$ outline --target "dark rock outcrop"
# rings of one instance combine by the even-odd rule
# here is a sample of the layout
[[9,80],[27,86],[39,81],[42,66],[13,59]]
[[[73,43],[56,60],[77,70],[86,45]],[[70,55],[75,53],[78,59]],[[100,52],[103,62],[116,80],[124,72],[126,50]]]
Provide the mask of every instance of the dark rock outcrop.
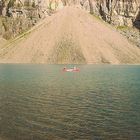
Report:
[[138,12],[136,15],[135,21],[134,22],[134,26],[140,29],[140,6]]

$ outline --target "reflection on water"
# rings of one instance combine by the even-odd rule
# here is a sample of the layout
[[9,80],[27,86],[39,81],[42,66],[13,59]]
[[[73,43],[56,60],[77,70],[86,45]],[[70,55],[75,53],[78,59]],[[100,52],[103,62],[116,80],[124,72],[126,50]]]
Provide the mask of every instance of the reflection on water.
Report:
[[81,71],[76,73],[70,72],[62,72],[63,65],[6,65],[0,65],[0,139],[5,140],[63,140],[68,139],[73,140],[77,139],[78,140],[84,139],[85,140],[100,140],[104,139],[111,140],[122,140],[126,139],[131,140],[140,140],[140,66],[114,66],[106,65],[102,66],[98,65],[79,65]]

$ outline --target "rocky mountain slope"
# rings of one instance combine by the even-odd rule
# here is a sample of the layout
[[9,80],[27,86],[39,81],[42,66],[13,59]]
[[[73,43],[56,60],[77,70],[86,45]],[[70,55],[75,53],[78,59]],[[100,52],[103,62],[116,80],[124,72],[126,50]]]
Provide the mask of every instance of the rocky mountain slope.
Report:
[[56,10],[56,9],[71,5],[76,5],[80,7],[101,18],[107,22],[116,26],[127,26],[131,27],[134,26],[138,28],[140,28],[140,0],[0,0],[0,36],[2,36],[7,39],[9,39],[21,33],[35,25],[40,19],[45,18],[48,14],[49,16],[51,12]]
[[[113,64],[132,63],[136,64],[140,63],[139,49],[136,46],[140,47],[140,32],[136,28],[140,29],[140,0],[0,0],[0,43],[1,41],[0,50],[0,62],[13,63],[82,63],[109,63]],[[26,31],[30,30],[33,26],[37,27],[36,26],[39,22],[45,25],[38,29],[29,35],[27,39],[25,33],[26,35]],[[6,39],[16,38],[19,34],[21,38],[25,38],[21,41],[15,43],[6,45]],[[116,27],[117,29],[122,35],[119,34],[113,27]],[[123,35],[127,37],[127,39],[122,36]],[[112,27],[108,24],[114,25]],[[108,22],[105,24],[103,21]],[[63,9],[60,12],[59,9]],[[101,21],[99,19],[99,18],[103,20]]]
[[66,6],[66,7],[50,17],[46,19],[42,25],[26,37],[20,41],[4,47],[0,49],[0,63],[40,63],[59,64],[63,64],[72,63],[81,64],[85,63],[92,64],[101,64],[105,63],[114,64],[140,64],[140,49],[128,42],[128,40],[117,32],[113,27],[105,23],[94,17],[85,11],[79,8],[71,7]]

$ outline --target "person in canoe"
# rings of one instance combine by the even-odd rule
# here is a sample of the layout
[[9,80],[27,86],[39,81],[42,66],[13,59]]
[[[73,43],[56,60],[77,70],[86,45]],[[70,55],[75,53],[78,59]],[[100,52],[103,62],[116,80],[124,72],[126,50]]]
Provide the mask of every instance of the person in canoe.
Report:
[[63,70],[66,70],[68,68],[64,67]]
[[77,69],[75,65],[73,68],[73,70],[76,70]]

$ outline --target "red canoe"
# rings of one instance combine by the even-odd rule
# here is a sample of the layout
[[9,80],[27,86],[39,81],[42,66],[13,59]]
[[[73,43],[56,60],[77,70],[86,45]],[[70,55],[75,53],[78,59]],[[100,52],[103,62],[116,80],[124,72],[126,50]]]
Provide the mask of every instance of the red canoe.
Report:
[[63,68],[63,71],[66,72],[79,72],[81,70],[77,68],[76,69],[72,68],[68,69],[67,68]]

